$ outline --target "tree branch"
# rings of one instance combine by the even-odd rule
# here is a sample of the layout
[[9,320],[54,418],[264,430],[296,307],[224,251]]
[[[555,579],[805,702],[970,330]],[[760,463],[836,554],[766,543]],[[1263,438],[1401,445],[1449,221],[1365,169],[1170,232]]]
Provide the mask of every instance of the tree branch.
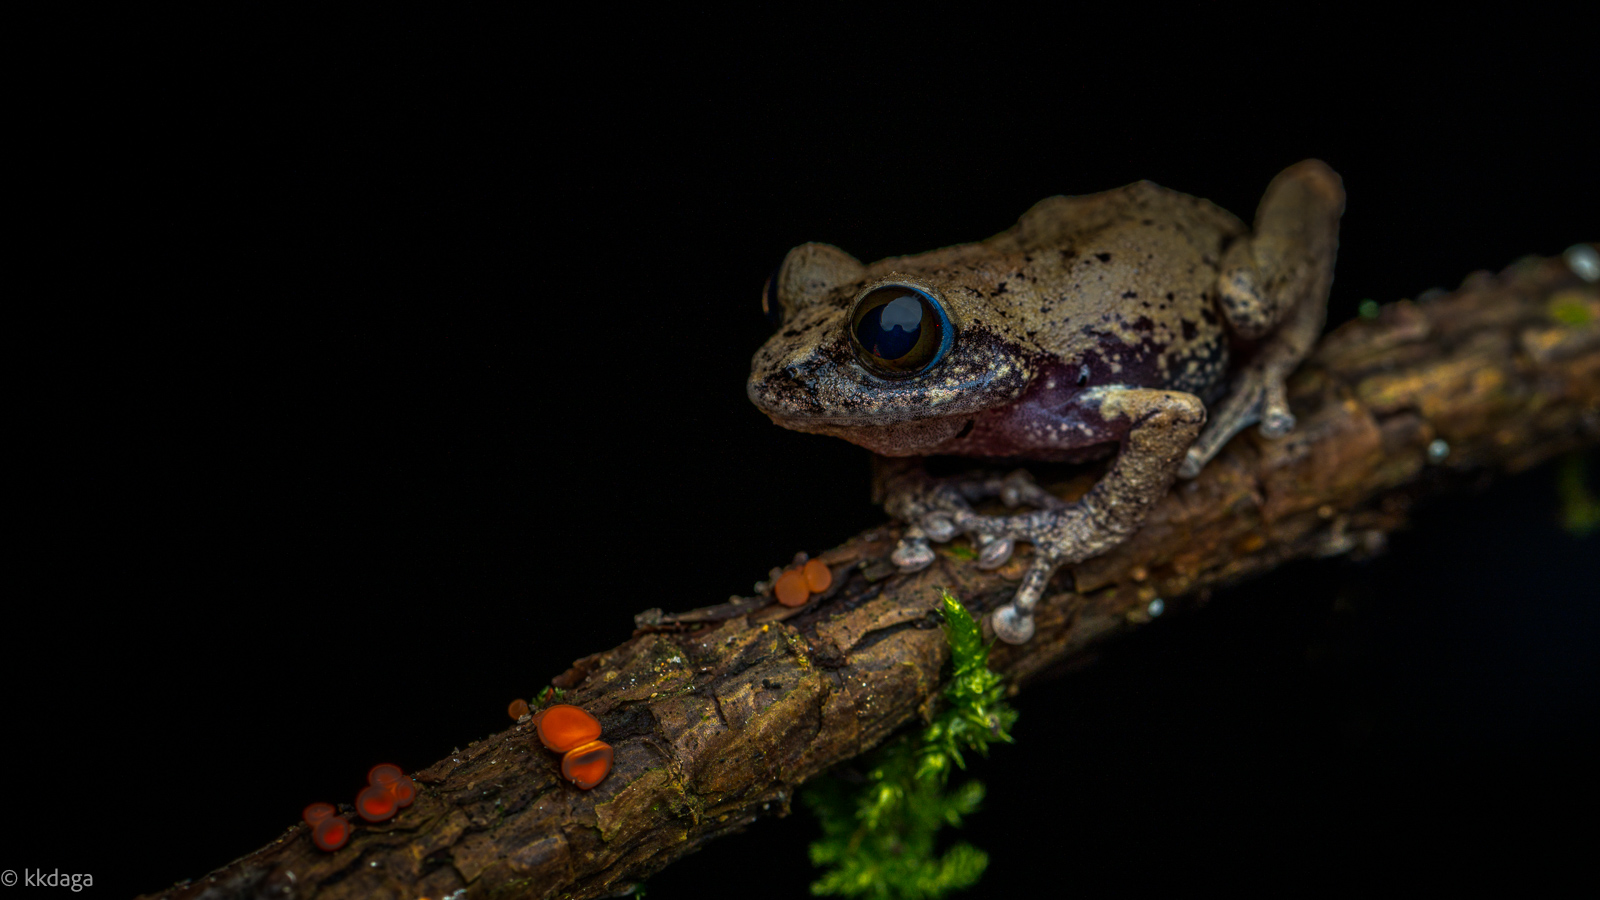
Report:
[[[615,648],[583,658],[553,682],[599,718],[616,753],[614,770],[600,786],[584,793],[560,778],[556,757],[540,748],[529,724],[518,724],[416,774],[420,789],[415,805],[387,823],[359,827],[344,849],[326,854],[312,846],[306,826],[296,825],[272,844],[207,876],[153,896],[172,898],[446,896],[464,888],[474,897],[597,897],[615,894],[721,835],[743,829],[763,815],[786,815],[802,782],[874,746],[936,702],[947,649],[938,623],[938,586],[948,587],[977,614],[1008,601],[1030,556],[1026,546],[1002,569],[983,572],[969,561],[964,540],[945,546],[931,569],[901,577],[887,560],[899,532],[887,524],[820,555],[835,575],[830,589],[793,610],[761,596],[679,615],[644,613],[632,638]],[[1387,305],[1375,318],[1350,321],[1329,334],[1290,385],[1298,428],[1279,442],[1242,435],[1196,479],[1175,488],[1131,541],[1059,578],[1036,610],[1037,635],[1024,646],[995,645],[991,662],[1017,686],[1121,631],[1149,620],[1157,597],[1166,608],[1204,604],[1216,587],[1300,557],[1376,551],[1419,495],[1463,482],[1462,473],[1517,472],[1565,451],[1600,444],[1600,293],[1557,259],[1527,259],[1496,275],[1474,273],[1456,292]],[[1092,475],[1052,487],[1068,499],[1087,488]]]

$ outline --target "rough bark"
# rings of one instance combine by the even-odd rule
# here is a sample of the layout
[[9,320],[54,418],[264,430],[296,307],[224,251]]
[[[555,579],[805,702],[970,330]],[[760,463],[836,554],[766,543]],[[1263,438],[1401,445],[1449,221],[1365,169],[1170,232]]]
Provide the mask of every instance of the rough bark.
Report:
[[[717,837],[787,811],[804,781],[872,747],[936,703],[946,648],[935,610],[938,586],[949,588],[977,613],[1007,601],[1030,555],[1025,546],[999,571],[979,571],[962,541],[944,546],[931,569],[901,577],[887,561],[898,528],[887,524],[820,555],[835,574],[829,591],[794,610],[761,596],[676,616],[651,611],[625,644],[581,659],[555,680],[570,701],[596,714],[617,754],[611,776],[593,791],[579,791],[559,777],[556,756],[539,747],[525,721],[417,773],[417,803],[389,823],[358,827],[347,847],[328,854],[314,848],[304,825],[212,874],[154,897],[449,897],[600,897],[616,893]],[[1421,493],[1464,482],[1463,474],[1520,471],[1565,451],[1600,444],[1600,292],[1557,259],[1527,259],[1497,275],[1474,273],[1456,292],[1384,306],[1377,318],[1352,320],[1327,335],[1290,386],[1299,427],[1279,442],[1242,435],[1196,479],[1174,489],[1130,542],[1059,577],[1037,611],[1038,634],[1024,647],[995,646],[992,662],[1017,685],[1150,618],[1151,601],[1160,596],[1167,609],[1204,603],[1215,587],[1295,558],[1375,551]],[[1053,489],[1068,499],[1088,485],[1082,476]]]

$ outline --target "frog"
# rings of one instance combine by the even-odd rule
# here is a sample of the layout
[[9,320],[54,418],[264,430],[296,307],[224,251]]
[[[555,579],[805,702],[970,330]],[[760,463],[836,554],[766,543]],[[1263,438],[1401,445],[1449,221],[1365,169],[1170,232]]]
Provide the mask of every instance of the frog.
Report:
[[[967,536],[976,552],[970,563],[989,570],[1006,565],[1020,542],[1033,548],[1014,595],[985,618],[995,637],[1019,645],[1034,635],[1033,612],[1056,573],[1128,541],[1178,479],[1194,479],[1231,439],[1254,424],[1263,439],[1279,440],[1295,428],[1285,381],[1307,356],[1324,327],[1344,201],[1343,179],[1323,161],[1308,158],[1283,170],[1267,185],[1251,226],[1209,201],[1143,181],[1097,193],[1046,198],[1027,210],[1013,226],[985,240],[865,264],[836,246],[812,241],[789,250],[762,290],[762,307],[777,327],[753,357],[746,395],[779,427],[849,440],[876,455],[876,499],[904,526],[889,558],[903,574],[927,568],[937,556],[931,545]],[[1026,469],[1029,462],[1086,464],[1110,460],[1091,488],[1071,503],[1040,487]],[[935,478],[924,463],[930,457],[963,457],[1024,466],[1004,475],[988,470]],[[997,499],[1006,514],[976,513],[978,503]]]

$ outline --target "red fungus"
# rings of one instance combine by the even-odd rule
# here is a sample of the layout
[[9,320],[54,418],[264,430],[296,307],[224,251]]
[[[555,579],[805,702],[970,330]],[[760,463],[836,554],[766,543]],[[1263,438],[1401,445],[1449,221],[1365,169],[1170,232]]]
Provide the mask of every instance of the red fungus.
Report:
[[351,828],[349,821],[341,816],[334,815],[323,819],[314,827],[312,834],[312,840],[317,847],[325,851],[332,851],[344,846],[350,836]]
[[814,559],[807,562],[803,568],[803,574],[808,587],[812,593],[819,593],[827,589],[832,583],[832,576],[831,571],[827,565],[819,560]]
[[302,818],[305,823],[314,828],[323,821],[336,814],[336,808],[331,804],[323,802],[309,804],[304,810]]
[[530,714],[530,708],[528,704],[525,700],[519,698],[514,700],[509,704],[508,711],[511,718],[515,720],[520,720],[521,718]]
[[387,785],[370,785],[359,793],[354,804],[360,816],[370,822],[381,822],[393,817],[397,811],[397,801]]
[[607,776],[611,768],[613,757],[613,747],[602,741],[595,740],[566,752],[561,764],[561,774],[581,789],[587,790],[596,786]]
[[537,721],[537,732],[542,743],[548,748],[557,752],[565,752],[595,740],[600,736],[601,726],[593,716],[580,708],[569,704],[558,704],[545,709]]
[[397,781],[403,777],[403,772],[398,766],[391,764],[380,764],[371,769],[368,776],[369,784],[383,786]]
[[792,607],[797,607],[805,603],[809,597],[810,591],[805,575],[799,570],[792,570],[784,573],[775,584],[775,594],[779,602],[785,606]]
[[409,778],[402,778],[386,786],[389,792],[394,799],[397,807],[402,808],[409,807],[414,801],[416,793],[415,783]]

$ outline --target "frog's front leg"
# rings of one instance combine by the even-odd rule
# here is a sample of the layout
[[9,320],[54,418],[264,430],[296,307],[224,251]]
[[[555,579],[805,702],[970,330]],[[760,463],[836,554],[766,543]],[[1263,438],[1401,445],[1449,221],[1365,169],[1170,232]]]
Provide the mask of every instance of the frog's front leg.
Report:
[[1218,284],[1219,301],[1226,320],[1240,338],[1262,341],[1251,359],[1237,372],[1222,401],[1213,411],[1208,426],[1188,452],[1179,475],[1192,479],[1234,434],[1259,421],[1263,437],[1278,438],[1292,430],[1295,420],[1288,407],[1284,381],[1309,353],[1323,327],[1344,198],[1340,177],[1319,160],[1306,160],[1283,171],[1271,182],[1259,206],[1253,232],[1230,245],[1223,258]]
[[[1017,540],[1032,544],[1036,553],[1011,604],[995,612],[992,621],[997,636],[1009,643],[1024,643],[1034,634],[1032,612],[1057,568],[1101,554],[1127,539],[1143,522],[1153,506],[1166,492],[1207,417],[1201,399],[1185,392],[1106,386],[1085,391],[1076,400],[1071,413],[1121,444],[1113,464],[1099,482],[1075,503],[1063,503],[1016,474],[1003,479],[968,478],[937,483],[909,468],[884,480],[885,509],[913,526],[907,540],[896,550],[895,561],[907,570],[931,563],[931,550],[923,560],[917,550],[926,548],[925,537],[940,541],[966,532],[980,545],[980,565],[1001,565]],[[967,501],[997,494],[1005,500],[1038,507],[1030,512],[1004,516],[983,516],[972,511]]]

